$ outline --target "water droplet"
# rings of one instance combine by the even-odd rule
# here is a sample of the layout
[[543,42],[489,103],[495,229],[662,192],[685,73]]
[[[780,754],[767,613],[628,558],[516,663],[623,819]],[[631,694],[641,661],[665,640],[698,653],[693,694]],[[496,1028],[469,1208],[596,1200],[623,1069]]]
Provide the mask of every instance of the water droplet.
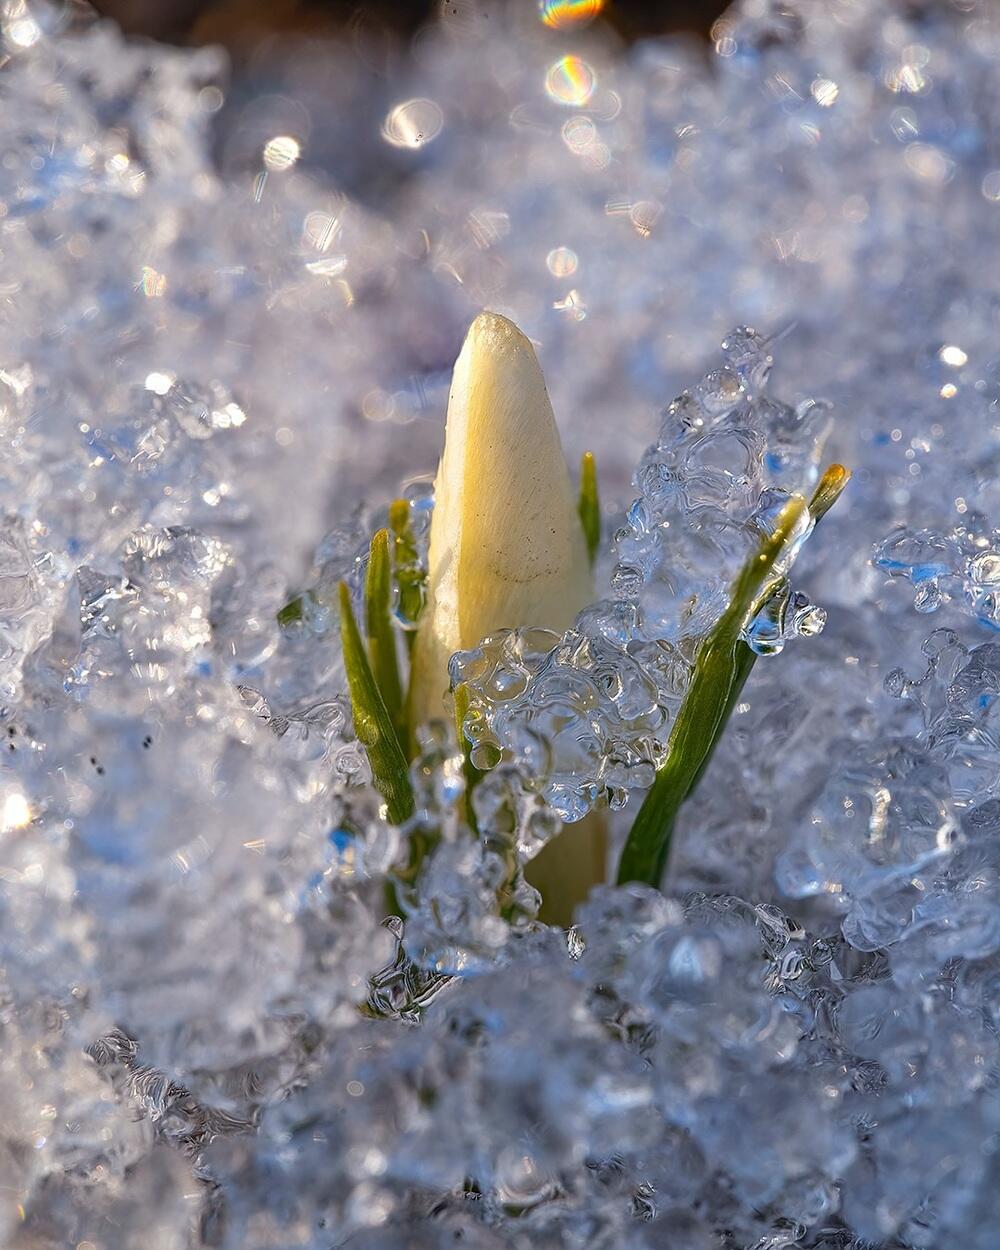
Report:
[[776,587],[747,626],[743,638],[755,653],[762,656],[779,654],[789,640],[797,636],[811,637],[820,633],[825,626],[827,614],[825,610],[815,605],[801,592],[793,592],[785,582]]
[[728,369],[717,369],[709,372],[698,386],[696,393],[706,412],[713,416],[720,416],[732,410],[744,394],[743,387],[738,375]]

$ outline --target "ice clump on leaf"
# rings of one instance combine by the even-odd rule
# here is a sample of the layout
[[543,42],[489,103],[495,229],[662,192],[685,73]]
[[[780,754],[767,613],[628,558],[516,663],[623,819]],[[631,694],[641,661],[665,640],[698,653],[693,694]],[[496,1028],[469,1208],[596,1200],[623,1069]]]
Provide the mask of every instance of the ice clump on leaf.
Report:
[[[452,659],[452,684],[465,683],[473,697],[465,728],[482,768],[506,753],[519,761],[546,801],[566,820],[577,821],[602,800],[621,807],[632,790],[648,787],[664,757],[671,718],[684,694],[697,648],[727,605],[732,583],[795,490],[808,491],[818,476],[818,462],[830,424],[824,405],[812,403],[799,416],[764,391],[773,359],[763,337],[741,326],[722,342],[727,366],[711,372],[667,407],[658,442],[644,454],[633,482],[640,492],[614,536],[611,596],[582,611],[575,628],[561,637],[530,629],[504,631]],[[754,651],[765,656],[782,650],[788,638],[818,633],[826,614],[782,580],[748,625],[744,637]],[[811,528],[807,515],[784,556],[784,572]]]

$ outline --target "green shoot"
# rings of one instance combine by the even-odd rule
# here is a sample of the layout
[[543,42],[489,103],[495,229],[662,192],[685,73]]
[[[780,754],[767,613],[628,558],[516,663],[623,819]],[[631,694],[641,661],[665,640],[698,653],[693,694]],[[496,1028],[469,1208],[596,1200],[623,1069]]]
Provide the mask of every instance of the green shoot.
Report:
[[277,614],[277,623],[282,628],[286,628],[302,620],[304,615],[303,600],[301,595],[291,600],[282,607]]
[[585,538],[590,563],[593,567],[600,544],[601,532],[601,518],[595,457],[591,451],[585,451],[582,458],[578,510]]
[[[697,658],[689,689],[676,719],[668,746],[668,756],[639,812],[623,851],[618,877],[620,884],[635,879],[659,886],[668,855],[674,824],[681,805],[698,785],[758,657],[739,637],[744,624],[774,583],[770,574],[802,510],[802,499],[796,495],[786,506],[774,534],[763,545],[755,558],[745,566],[735,586],[731,605],[703,644]],[[816,524],[836,502],[850,478],[850,472],[836,463],[824,472],[808,504],[809,511]],[[794,515],[789,521],[789,510],[794,508]]]
[[368,649],[373,675],[400,743],[406,743],[406,734],[403,713],[403,701],[396,648],[396,642],[391,613],[392,584],[390,567],[388,530],[379,529],[372,538],[365,584],[365,620]]
[[421,566],[410,519],[410,502],[400,497],[389,506],[388,518],[393,537],[393,567],[397,590],[399,616],[411,627],[404,631],[408,649],[411,653],[415,640],[415,627],[423,608],[425,575]]
[[403,824],[414,812],[414,800],[408,772],[407,762],[400,745],[395,728],[372,671],[352,608],[349,591],[345,583],[339,583],[340,624],[343,653],[351,700],[355,731],[368,756],[375,785],[385,800],[389,820],[395,825]]
[[[736,670],[730,694],[729,702],[715,739],[692,784],[692,792],[698,785],[711,759],[715,749],[757,660],[757,655],[742,639],[736,647]],[[823,474],[809,502],[809,511],[815,526],[831,508],[845,488],[851,476],[850,471],[838,464],[832,464]]]
[[839,464],[832,464],[824,472],[809,501],[809,511],[815,525],[822,519],[839,498],[851,477],[851,471]]
[[663,874],[677,812],[696,782],[733,705],[732,691],[741,674],[738,648],[741,630],[774,582],[774,568],[807,506],[805,498],[795,495],[789,500],[779,517],[774,532],[763,541],[757,553],[746,563],[734,586],[730,605],[705,639],[699,651],[686,696],[678,711],[668,743],[668,753],[638,814],[622,853],[618,875],[619,885],[638,880],[657,887]]

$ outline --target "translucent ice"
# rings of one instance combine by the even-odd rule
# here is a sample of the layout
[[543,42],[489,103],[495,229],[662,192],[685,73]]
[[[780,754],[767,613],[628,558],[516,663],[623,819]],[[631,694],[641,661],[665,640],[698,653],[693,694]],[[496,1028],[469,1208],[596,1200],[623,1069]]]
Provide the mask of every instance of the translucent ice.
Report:
[[[711,62],[683,38],[624,45],[594,18],[602,5],[450,2],[404,61],[359,25],[341,42],[281,40],[229,85],[221,54],[132,43],[77,4],[0,0],[0,1241],[13,1249],[308,1250],[451,1246],[703,1250],[994,1250],[1000,1215],[997,1070],[1000,987],[1000,727],[997,275],[997,32],[987,4],[747,2],[714,24]],[[333,605],[339,580],[360,597],[368,540],[399,493],[411,501],[410,592],[395,605],[402,633],[415,627],[450,370],[467,324],[483,306],[513,317],[537,345],[569,458],[596,452],[608,538],[596,569],[601,596],[561,638],[526,621],[452,661],[475,694],[465,728],[483,774],[472,792],[453,730],[427,728],[413,764],[414,820],[390,828],[352,724]],[[808,492],[824,457],[853,466],[851,491],[745,634],[762,656],[695,796],[680,816],[665,890],[597,888],[567,933],[542,925],[522,865],[574,820],[606,802],[619,834],[662,757],[701,637],[724,608],[734,574],[793,489]]]

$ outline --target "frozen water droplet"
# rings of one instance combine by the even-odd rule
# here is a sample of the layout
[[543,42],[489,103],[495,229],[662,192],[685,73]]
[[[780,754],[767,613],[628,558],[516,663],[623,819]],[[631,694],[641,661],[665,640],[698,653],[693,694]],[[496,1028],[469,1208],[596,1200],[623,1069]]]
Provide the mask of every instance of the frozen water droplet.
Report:
[[821,632],[826,620],[826,613],[807,599],[801,592],[793,592],[787,583],[782,583],[773,590],[744,630],[744,639],[757,655],[772,655],[780,653],[787,641],[796,636],[811,637]]
[[707,374],[696,390],[695,394],[705,412],[711,417],[717,418],[731,412],[744,396],[744,387],[739,375],[731,369],[716,369]]
[[766,339],[751,327],[739,326],[725,336],[721,344],[724,360],[750,392],[760,391],[766,384],[773,361]]

